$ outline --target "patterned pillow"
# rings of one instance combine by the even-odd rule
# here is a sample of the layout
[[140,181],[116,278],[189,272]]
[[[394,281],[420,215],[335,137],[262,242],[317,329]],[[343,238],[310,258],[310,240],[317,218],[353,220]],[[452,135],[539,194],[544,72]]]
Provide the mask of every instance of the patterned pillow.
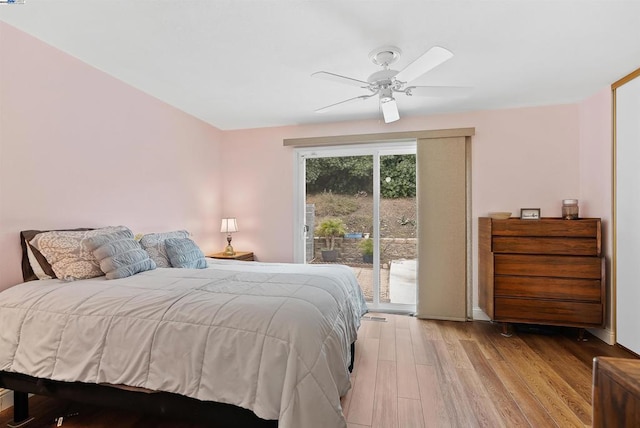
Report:
[[[56,276],[51,266],[44,256],[35,248],[29,243],[37,234],[53,231],[51,230],[26,230],[20,232],[20,237],[22,252],[22,269],[23,279],[25,282],[34,280],[56,278]],[[74,229],[63,229],[67,231],[84,231],[93,230],[90,228],[78,228]]]
[[202,269],[207,267],[207,264],[204,255],[195,242],[188,238],[176,239],[178,238],[170,238],[165,240],[167,254],[172,267],[177,268],[181,268]]
[[129,230],[125,230],[86,238],[82,242],[86,249],[92,253],[99,263],[101,269],[106,275],[106,279],[115,279],[128,277],[140,272],[155,269],[156,267],[155,263],[150,259],[148,254],[134,238],[133,233]]
[[189,233],[185,230],[171,232],[146,234],[140,239],[140,243],[143,249],[148,253],[150,258],[155,262],[158,268],[169,268],[171,265],[166,251],[165,240],[172,238],[188,238]]
[[37,234],[29,243],[43,255],[51,266],[57,278],[68,281],[78,279],[84,279],[91,278],[103,275],[96,258],[82,244],[83,239],[99,235],[111,233],[128,229],[123,226],[117,226],[85,231],[53,231]]

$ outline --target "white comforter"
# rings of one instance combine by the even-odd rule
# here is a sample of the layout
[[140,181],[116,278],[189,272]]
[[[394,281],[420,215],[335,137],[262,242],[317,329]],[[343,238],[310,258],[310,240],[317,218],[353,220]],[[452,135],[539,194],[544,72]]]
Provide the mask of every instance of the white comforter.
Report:
[[363,297],[352,271],[348,267],[333,265],[298,265],[211,261],[208,269],[158,269],[122,279],[107,281],[104,277],[73,282],[50,280],[25,283],[0,292],[0,370],[63,381],[118,384],[176,393],[199,399],[228,403],[252,410],[263,419],[278,419],[281,428],[346,427],[339,399],[350,387],[348,369],[350,344],[355,340],[360,318],[366,309]]

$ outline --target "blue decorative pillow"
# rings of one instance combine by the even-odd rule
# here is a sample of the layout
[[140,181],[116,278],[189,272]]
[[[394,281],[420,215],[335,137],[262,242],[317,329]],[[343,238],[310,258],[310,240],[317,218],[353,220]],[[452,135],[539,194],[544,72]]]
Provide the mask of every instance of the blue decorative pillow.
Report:
[[165,240],[171,238],[189,238],[189,232],[185,230],[180,230],[178,231],[159,233],[152,233],[143,235],[139,241],[143,249],[148,253],[150,258],[155,262],[158,268],[169,268],[171,265],[166,252]]
[[155,269],[156,265],[154,261],[150,259],[148,254],[134,238],[133,233],[128,229],[112,233],[86,238],[82,241],[83,246],[92,253],[97,260],[101,269],[106,275],[106,279],[116,279],[131,276],[137,273],[149,270]]
[[195,242],[188,238],[169,238],[164,241],[167,253],[171,266],[175,268],[184,268],[199,269],[206,268],[207,264],[204,255]]

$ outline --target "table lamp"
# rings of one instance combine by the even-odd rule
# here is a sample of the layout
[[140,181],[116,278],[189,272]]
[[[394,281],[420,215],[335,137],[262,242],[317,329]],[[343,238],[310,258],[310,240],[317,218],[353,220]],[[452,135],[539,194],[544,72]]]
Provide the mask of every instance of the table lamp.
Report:
[[230,256],[235,255],[235,251],[231,245],[232,237],[231,233],[237,232],[238,230],[236,218],[223,218],[221,224],[221,232],[227,233],[227,242],[228,244],[224,250],[224,254]]

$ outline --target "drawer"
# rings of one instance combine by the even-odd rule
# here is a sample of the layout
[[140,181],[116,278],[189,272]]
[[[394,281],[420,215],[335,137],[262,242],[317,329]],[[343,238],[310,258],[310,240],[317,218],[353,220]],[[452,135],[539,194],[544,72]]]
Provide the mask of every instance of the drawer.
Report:
[[499,276],[495,278],[494,287],[494,295],[497,297],[518,297],[544,299],[568,300],[601,303],[602,301],[602,280],[588,279],[560,278],[538,277],[508,276]]
[[550,219],[531,220],[509,219],[504,220],[492,220],[492,234],[502,236],[536,236],[559,237],[586,237],[595,238],[599,235],[600,225],[599,219],[568,220]]
[[597,303],[575,302],[530,299],[508,298],[495,298],[495,320],[502,321],[536,323],[558,325],[593,326],[602,326],[603,322],[603,305]]
[[493,236],[493,252],[498,253],[537,254],[562,255],[594,256],[598,256],[599,249],[595,238],[575,238],[553,237],[525,237]]
[[599,257],[577,256],[558,256],[526,255],[496,254],[494,258],[494,271],[495,275],[505,275],[528,276],[569,278],[596,279],[601,279],[603,270],[603,258]]

